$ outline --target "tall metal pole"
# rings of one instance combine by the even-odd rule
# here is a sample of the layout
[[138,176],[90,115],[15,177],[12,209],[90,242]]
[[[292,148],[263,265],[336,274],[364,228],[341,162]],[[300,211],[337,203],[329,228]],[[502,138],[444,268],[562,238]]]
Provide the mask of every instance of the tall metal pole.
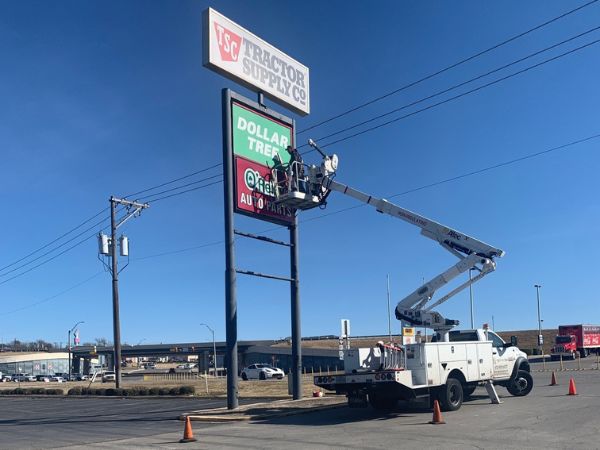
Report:
[[297,217],[295,217],[293,223],[289,226],[290,234],[290,242],[291,284],[291,321],[292,343],[292,393],[294,401],[302,398],[302,375],[301,352],[301,324],[300,303],[299,280],[299,243]]
[[469,277],[470,285],[469,283],[470,303],[470,311],[471,325],[471,329],[474,329],[474,304],[473,300],[472,281],[472,270],[474,269],[469,269]]
[[391,317],[390,296],[389,273],[388,275],[387,273],[387,298],[388,326],[389,338],[390,342],[392,342],[391,321]]
[[72,328],[68,330],[68,372],[69,378],[71,377],[72,373],[72,369],[71,344],[71,333],[75,330],[77,326],[83,323],[86,323],[83,321],[78,321]]
[[71,363],[71,341],[70,337],[71,333],[71,329],[69,329],[68,334],[68,373],[70,378],[71,372],[72,374]]
[[222,93],[223,155],[224,204],[225,242],[226,263],[225,278],[225,307],[227,378],[227,409],[238,409],[238,359],[237,336],[237,306],[235,260],[234,233],[233,159],[232,154],[231,119],[230,108],[231,98],[229,89],[223,89]]
[[116,218],[116,203],[115,199],[112,195],[110,198],[111,212],[111,256],[112,288],[113,310],[113,328],[114,354],[113,363],[115,374],[116,388],[120,388],[121,384],[121,354],[120,331],[119,302],[118,279],[117,240],[116,233],[117,229]]
[[538,328],[538,348],[541,355],[543,355],[542,344],[543,340],[541,326],[540,302],[540,297],[539,290],[542,286],[538,284],[535,284],[534,287],[536,288],[537,300],[537,306]]
[[212,334],[213,348],[213,360],[214,372],[214,376],[217,377],[217,358],[216,347],[214,330],[208,325],[204,323],[199,324],[205,326],[209,329]]

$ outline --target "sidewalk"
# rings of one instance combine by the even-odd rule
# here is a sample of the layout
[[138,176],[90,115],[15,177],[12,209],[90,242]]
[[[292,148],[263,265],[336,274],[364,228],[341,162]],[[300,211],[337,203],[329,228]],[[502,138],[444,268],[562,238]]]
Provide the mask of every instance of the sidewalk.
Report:
[[347,400],[345,396],[335,395],[318,398],[306,398],[298,400],[280,400],[276,401],[243,405],[233,411],[226,408],[207,409],[185,413],[180,416],[180,420],[185,420],[186,415],[190,417],[190,420],[197,421],[212,422],[249,421],[261,420],[266,418],[287,416],[308,413],[324,409],[338,408],[346,406]]

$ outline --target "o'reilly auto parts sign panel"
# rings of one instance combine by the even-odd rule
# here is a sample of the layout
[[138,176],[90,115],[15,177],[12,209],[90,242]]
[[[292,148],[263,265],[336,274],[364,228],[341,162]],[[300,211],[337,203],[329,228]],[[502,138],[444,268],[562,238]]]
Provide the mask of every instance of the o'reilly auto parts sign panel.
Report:
[[290,156],[286,149],[288,145],[293,145],[293,131],[292,127],[266,114],[234,100],[231,103],[232,147],[234,159],[234,193],[236,197],[234,201],[234,208],[236,212],[257,218],[285,225],[292,223],[295,216],[295,210],[275,203],[276,195],[272,169],[277,165],[277,154],[285,166],[289,162]]
[[310,113],[309,80],[309,69],[303,65],[209,7],[204,13],[203,21],[204,33],[204,46],[203,65],[257,92],[263,92],[270,98],[302,116]]

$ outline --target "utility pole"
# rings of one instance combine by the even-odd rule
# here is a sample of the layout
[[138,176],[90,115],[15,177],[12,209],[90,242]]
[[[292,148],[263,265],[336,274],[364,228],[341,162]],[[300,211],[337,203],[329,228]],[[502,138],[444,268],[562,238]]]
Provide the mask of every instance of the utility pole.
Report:
[[[111,264],[109,270],[112,276],[112,290],[114,354],[113,363],[117,388],[121,387],[121,354],[120,331],[119,302],[118,279],[119,272],[118,268],[117,249],[117,229],[132,217],[140,215],[142,210],[150,206],[146,203],[142,204],[137,202],[118,198],[111,196],[109,200],[111,211],[111,234],[110,238],[100,233],[99,238],[99,245],[100,255],[110,256],[111,260]],[[120,242],[121,256],[129,256],[128,243],[126,236],[122,236]],[[126,214],[118,221],[116,215],[116,206],[118,204],[126,206]]]
[[542,354],[543,356],[543,351],[542,347],[543,343],[543,337],[541,327],[540,301],[539,288],[540,290],[541,286],[542,285],[536,284],[533,286],[536,288],[537,300],[537,307],[538,329],[538,348],[541,356]]

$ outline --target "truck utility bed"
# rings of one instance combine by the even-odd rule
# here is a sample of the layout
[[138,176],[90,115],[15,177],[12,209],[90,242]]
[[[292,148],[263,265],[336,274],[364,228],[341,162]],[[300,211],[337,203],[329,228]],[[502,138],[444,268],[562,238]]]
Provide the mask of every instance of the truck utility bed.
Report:
[[410,390],[415,390],[439,386],[445,383],[450,373],[456,368],[465,374],[466,382],[477,382],[492,379],[493,367],[491,342],[445,342],[410,344],[406,346],[406,355],[404,367],[382,368],[379,361],[380,353],[378,348],[345,350],[346,375],[315,376],[314,381],[315,385],[330,390],[334,390],[338,393],[345,393],[356,390],[378,388],[384,385],[397,384]]

